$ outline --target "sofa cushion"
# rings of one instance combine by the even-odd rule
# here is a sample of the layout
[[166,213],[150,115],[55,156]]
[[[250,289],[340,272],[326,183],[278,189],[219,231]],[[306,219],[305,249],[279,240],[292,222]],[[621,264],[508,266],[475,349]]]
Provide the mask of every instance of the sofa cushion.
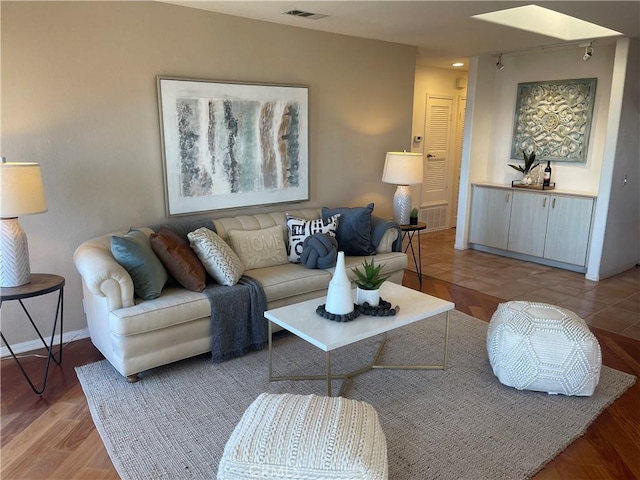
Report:
[[204,227],[202,227],[188,234],[190,243],[207,272],[219,283],[226,286],[232,286],[236,284],[244,272],[244,266],[234,251],[214,232]]
[[151,247],[168,271],[181,285],[189,290],[202,292],[206,285],[206,272],[204,267],[193,250],[190,247],[188,243],[177,234],[167,228],[161,227],[157,233],[151,234],[150,239]]
[[168,279],[168,274],[160,261],[151,248],[149,237],[140,230],[130,229],[128,233],[123,236],[112,236],[110,240],[111,252],[116,261],[125,268],[131,277],[134,287],[134,291],[137,296],[145,300],[157,298]]
[[124,336],[130,336],[167,328],[171,326],[190,322],[211,316],[211,306],[209,300],[203,293],[190,291],[177,287],[166,287],[161,295],[153,300],[141,302],[133,306],[112,311],[109,315],[110,329],[113,335]]
[[257,230],[229,230],[228,234],[231,246],[234,251],[239,257],[247,269],[261,268],[266,267],[284,264],[288,262],[286,250],[283,237],[283,228],[279,226],[274,226],[269,228]]
[[[310,270],[299,264],[286,263],[288,264],[250,270],[246,270],[246,275],[251,276],[261,283],[263,288],[268,302],[272,302],[312,292],[321,292],[327,289],[331,278],[331,274],[324,270]],[[318,293],[319,297],[323,293]]]
[[335,215],[325,219],[306,220],[291,215],[287,215],[288,244],[287,248],[288,252],[289,261],[293,263],[299,263],[304,241],[307,237],[316,233],[324,233],[335,237],[336,235],[340,215]]
[[[399,271],[401,271],[407,267],[407,255],[402,252],[391,252],[389,253],[385,253],[377,254],[375,258],[375,263],[378,265],[383,265],[381,272],[384,276]],[[363,260],[371,257],[364,256],[347,256],[345,259],[345,266],[347,274],[352,282],[356,277],[352,270],[354,268],[362,268]],[[334,267],[328,271],[332,274],[335,269]]]
[[325,207],[322,210],[322,218],[327,219],[337,214],[340,215],[336,237],[338,244],[338,249],[344,252],[346,256],[361,255],[373,255],[376,251],[371,240],[372,225],[371,220],[374,204],[370,203],[365,207],[357,207],[351,208],[347,207],[330,209]]

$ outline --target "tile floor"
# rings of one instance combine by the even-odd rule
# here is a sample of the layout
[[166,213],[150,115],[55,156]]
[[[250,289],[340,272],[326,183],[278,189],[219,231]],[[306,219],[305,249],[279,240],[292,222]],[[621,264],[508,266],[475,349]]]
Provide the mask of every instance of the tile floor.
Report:
[[[550,303],[572,310],[583,318],[589,325],[640,340],[640,267],[633,268],[625,272],[598,282],[587,280],[583,274],[472,250],[459,251],[454,249],[455,229],[421,234],[422,266],[423,274],[507,300],[526,300]],[[409,269],[416,270],[409,250]]]

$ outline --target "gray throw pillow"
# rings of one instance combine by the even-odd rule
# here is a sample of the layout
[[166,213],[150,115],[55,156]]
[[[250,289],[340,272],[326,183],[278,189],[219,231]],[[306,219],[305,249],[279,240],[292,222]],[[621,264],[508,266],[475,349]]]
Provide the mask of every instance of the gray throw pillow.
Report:
[[330,209],[324,206],[322,210],[322,217],[325,219],[340,213],[340,218],[336,235],[336,239],[338,243],[338,251],[344,251],[346,256],[357,256],[372,255],[377,252],[371,241],[371,233],[372,227],[371,220],[374,204],[371,203],[365,207],[357,207],[351,208],[347,207]]

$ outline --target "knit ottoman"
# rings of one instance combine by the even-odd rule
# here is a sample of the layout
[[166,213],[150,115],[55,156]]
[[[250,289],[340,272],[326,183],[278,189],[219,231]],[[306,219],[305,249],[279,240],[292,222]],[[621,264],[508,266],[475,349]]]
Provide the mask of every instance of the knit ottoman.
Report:
[[379,423],[377,413],[372,406],[364,402],[337,397],[322,397],[314,395],[273,394],[263,393],[249,406],[226,444],[217,475],[218,480],[263,479],[319,480],[340,479],[388,479],[386,439]]
[[596,337],[592,334],[583,320],[573,312],[553,305],[520,301],[511,301],[499,305],[490,322],[487,335],[487,347],[489,359],[494,373],[502,384],[521,390],[543,391],[552,394],[560,394],[582,396],[591,396],[599,380],[602,360],[600,347]]

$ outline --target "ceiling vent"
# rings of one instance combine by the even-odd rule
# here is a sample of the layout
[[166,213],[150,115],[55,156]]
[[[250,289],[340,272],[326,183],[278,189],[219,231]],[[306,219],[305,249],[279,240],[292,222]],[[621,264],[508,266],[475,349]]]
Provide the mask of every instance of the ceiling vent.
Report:
[[305,18],[315,20],[321,19],[327,17],[327,15],[313,13],[294,9],[283,13],[283,14],[288,15]]

